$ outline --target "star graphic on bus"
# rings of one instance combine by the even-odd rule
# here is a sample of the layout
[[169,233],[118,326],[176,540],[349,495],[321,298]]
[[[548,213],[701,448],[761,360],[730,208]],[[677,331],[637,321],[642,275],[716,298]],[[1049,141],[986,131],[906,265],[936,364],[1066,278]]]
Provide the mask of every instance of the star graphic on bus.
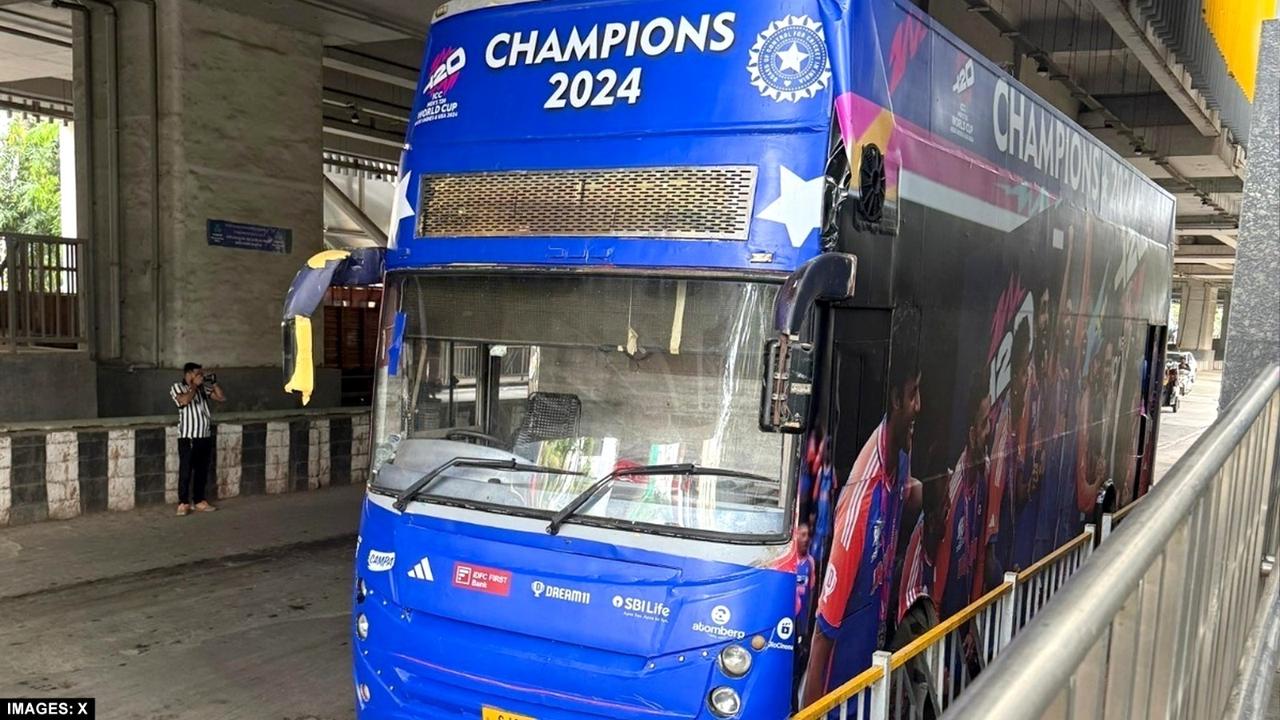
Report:
[[797,248],[803,245],[813,230],[821,227],[823,207],[823,192],[825,188],[825,178],[821,175],[810,180],[803,179],[787,167],[780,168],[780,196],[756,216],[760,219],[778,223],[786,227],[791,244]]
[[791,70],[797,73],[801,72],[803,68],[803,62],[808,59],[811,55],[802,51],[797,42],[793,42],[788,49],[777,53],[777,57],[781,64],[781,70],[785,71]]

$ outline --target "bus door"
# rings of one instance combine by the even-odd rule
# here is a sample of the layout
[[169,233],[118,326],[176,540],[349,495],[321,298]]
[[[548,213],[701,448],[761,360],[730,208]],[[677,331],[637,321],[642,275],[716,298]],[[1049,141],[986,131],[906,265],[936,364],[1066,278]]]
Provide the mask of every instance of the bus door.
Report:
[[826,413],[826,425],[830,430],[830,457],[840,486],[846,479],[864,443],[884,416],[887,398],[890,329],[892,312],[887,309],[849,308],[834,308],[830,314],[830,335],[828,367],[825,377],[831,378],[828,396],[830,404]]
[[1139,497],[1148,491],[1153,479],[1154,463],[1165,372],[1164,363],[1167,333],[1167,327],[1151,325],[1147,329],[1146,345],[1144,352],[1140,420],[1136,459],[1132,477],[1133,499]]

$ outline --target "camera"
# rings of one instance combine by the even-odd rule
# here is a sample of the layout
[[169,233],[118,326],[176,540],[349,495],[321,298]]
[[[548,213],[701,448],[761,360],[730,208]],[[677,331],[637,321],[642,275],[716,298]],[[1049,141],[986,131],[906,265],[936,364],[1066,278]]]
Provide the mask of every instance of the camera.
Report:
[[204,383],[212,385],[217,384],[218,380],[217,375],[213,373],[210,373],[204,376]]

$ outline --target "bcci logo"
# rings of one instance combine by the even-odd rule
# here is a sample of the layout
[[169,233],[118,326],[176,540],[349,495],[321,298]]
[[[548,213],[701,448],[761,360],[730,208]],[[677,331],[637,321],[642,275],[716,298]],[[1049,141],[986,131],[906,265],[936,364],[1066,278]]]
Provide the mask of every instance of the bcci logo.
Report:
[[765,96],[780,102],[795,102],[814,97],[828,86],[832,75],[822,24],[805,16],[789,16],[773,23],[759,35],[750,52],[748,68],[752,84]]

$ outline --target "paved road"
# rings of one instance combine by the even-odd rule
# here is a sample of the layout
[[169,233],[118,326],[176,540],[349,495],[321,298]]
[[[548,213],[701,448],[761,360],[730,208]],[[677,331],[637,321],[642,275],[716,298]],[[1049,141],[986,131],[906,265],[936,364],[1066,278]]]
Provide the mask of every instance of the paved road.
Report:
[[98,717],[115,720],[345,720],[353,716],[347,633],[351,565],[362,487],[337,487],[315,492],[227,500],[218,513],[176,518],[171,507],[84,516],[74,520],[0,529],[0,696],[85,696],[97,698]]
[[209,561],[173,572],[149,573],[116,580],[106,580],[0,602],[0,696],[96,696],[99,718],[138,720],[345,720],[353,717],[347,626],[351,577],[351,541],[335,540],[229,561]]
[[1216,418],[1221,385],[1221,372],[1204,370],[1198,373],[1197,381],[1189,394],[1183,397],[1183,401],[1177,413],[1170,412],[1168,408],[1163,408],[1160,418],[1160,435],[1157,450],[1155,474],[1157,482],[1213,422]]

